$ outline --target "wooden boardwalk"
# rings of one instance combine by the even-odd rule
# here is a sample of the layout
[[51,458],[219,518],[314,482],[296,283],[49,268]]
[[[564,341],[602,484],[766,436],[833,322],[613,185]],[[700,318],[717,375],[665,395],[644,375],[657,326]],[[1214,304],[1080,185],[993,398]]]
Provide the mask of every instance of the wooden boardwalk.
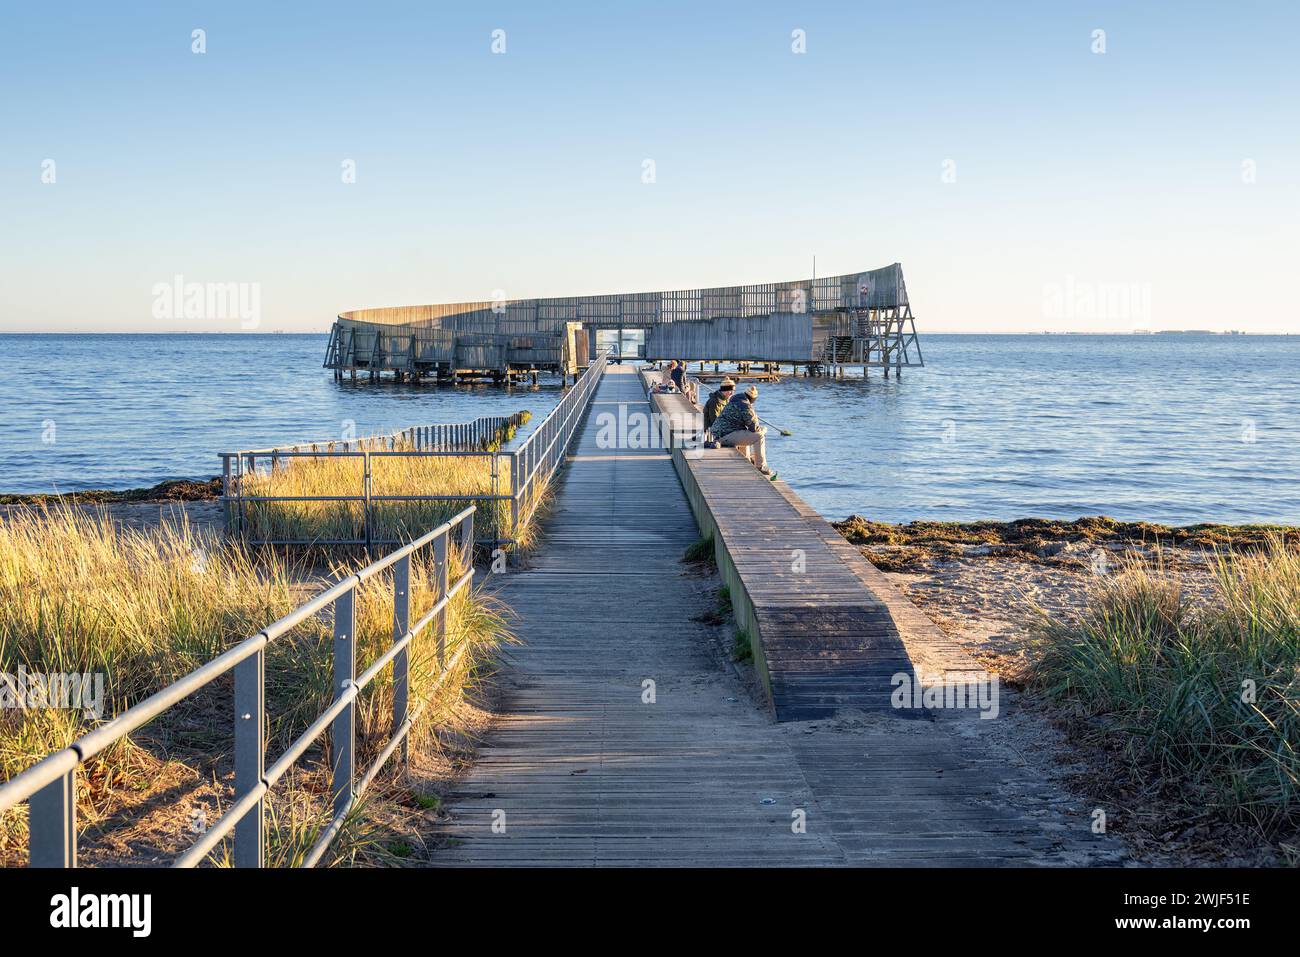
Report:
[[[825,864],[841,860],[835,845],[824,837],[792,834],[790,812],[811,798],[803,774],[778,729],[749,702],[713,652],[707,628],[688,619],[705,608],[706,599],[680,558],[698,534],[669,457],[661,450],[600,449],[596,446],[597,418],[602,412],[649,412],[639,378],[624,367],[612,367],[601,384],[546,524],[546,543],[528,570],[502,575],[500,595],[515,609],[520,646],[509,649],[502,723],[482,749],[476,767],[448,809],[455,820],[449,836],[464,843],[437,855],[437,863],[582,864]],[[504,812],[505,832],[493,834],[494,812]],[[644,703],[646,680],[654,681],[654,703]]]
[[[670,458],[662,451],[597,448],[598,417],[603,413],[650,411],[639,377],[630,368],[614,366],[607,371],[559,487],[542,548],[529,568],[494,578],[498,592],[515,610],[520,645],[509,649],[503,669],[499,724],[485,741],[473,768],[448,800],[448,846],[434,853],[434,865],[714,865],[1088,863],[1104,846],[1089,837],[1086,815],[1065,813],[1063,799],[984,738],[980,720],[910,720],[851,708],[820,722],[775,723],[747,694],[707,627],[691,619],[710,606],[716,581],[703,582],[679,559],[699,533]],[[857,593],[862,613],[883,622],[880,609],[859,580]],[[835,598],[851,589],[853,574],[828,568]],[[904,654],[893,637],[888,655],[868,664],[886,668]]]

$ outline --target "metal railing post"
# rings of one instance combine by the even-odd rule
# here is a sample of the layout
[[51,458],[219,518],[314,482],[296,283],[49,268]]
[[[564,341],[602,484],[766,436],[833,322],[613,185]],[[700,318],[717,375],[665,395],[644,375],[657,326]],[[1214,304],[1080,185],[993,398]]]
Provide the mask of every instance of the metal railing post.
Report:
[[229,454],[222,454],[223,466],[223,474],[224,518],[227,535],[233,534],[232,523],[233,510],[231,501],[232,485],[232,473],[231,460]]
[[464,564],[466,569],[472,568],[474,563],[474,548],[475,542],[474,533],[475,523],[472,511],[461,523],[461,547]]
[[[411,562],[409,554],[404,556],[395,564],[393,573],[394,601],[393,636],[395,642],[400,641],[409,629],[410,601],[410,572]],[[393,661],[393,734],[397,733],[406,719],[408,711],[410,678],[409,673],[409,646],[399,651]],[[404,737],[401,747],[401,762],[409,764],[409,745]]]
[[77,863],[76,796],[76,769],[74,768],[59,778],[32,794],[29,800],[29,866],[45,868],[74,868]]
[[520,512],[520,482],[519,473],[520,457],[517,450],[510,453],[511,523],[510,536],[512,543],[517,540]]
[[372,486],[371,465],[371,458],[369,450],[364,450],[363,455],[363,535],[367,556],[371,556],[372,548],[371,505]]
[[499,449],[491,453],[490,466],[490,489],[492,498],[486,506],[491,509],[490,516],[493,537],[492,548],[493,555],[500,546],[500,502],[496,497],[499,493],[499,466],[501,454]]
[[553,473],[558,468],[560,460],[559,456],[563,451],[565,444],[562,438],[556,440],[567,432],[567,425],[558,421],[549,427],[548,460],[548,475]]
[[[332,723],[331,740],[333,748],[333,806],[335,816],[343,814],[351,800],[354,776],[355,746],[355,701],[351,701],[341,710]],[[355,679],[355,600],[358,584],[354,585],[335,600],[334,647],[334,695],[335,701],[350,689]]]
[[237,525],[242,535],[246,532],[247,526],[246,504],[244,500],[244,474],[243,456],[239,455],[236,461],[236,473],[234,478],[236,493],[236,505]]
[[[234,761],[235,779],[234,798],[236,802],[261,785],[264,777],[265,745],[265,707],[264,688],[265,650],[261,650],[234,666]],[[243,868],[259,868],[265,866],[264,800],[259,800],[256,806],[234,826],[234,865]]]
[[[447,593],[449,577],[448,572],[448,539],[450,530],[434,539],[433,546],[435,564],[434,603],[440,601]],[[437,656],[440,671],[445,668],[446,662],[445,649],[446,611],[445,606],[437,615],[434,624],[436,638]]]

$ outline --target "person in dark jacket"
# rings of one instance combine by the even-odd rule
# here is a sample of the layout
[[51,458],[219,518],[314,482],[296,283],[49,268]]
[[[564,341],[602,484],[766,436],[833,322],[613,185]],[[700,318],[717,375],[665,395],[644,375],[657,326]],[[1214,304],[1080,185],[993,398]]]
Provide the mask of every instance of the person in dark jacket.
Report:
[[703,411],[705,430],[709,429],[733,396],[735,385],[734,381],[729,378],[724,378],[720,384],[718,389],[710,394]]
[[686,382],[685,363],[681,360],[674,360],[673,366],[670,374],[673,383],[679,393],[686,394]]
[[760,423],[753,407],[758,395],[758,387],[751,385],[742,393],[737,394],[728,402],[712,425],[709,431],[723,446],[740,448],[754,462],[760,473],[766,476],[774,475],[767,465],[765,451],[765,430]]

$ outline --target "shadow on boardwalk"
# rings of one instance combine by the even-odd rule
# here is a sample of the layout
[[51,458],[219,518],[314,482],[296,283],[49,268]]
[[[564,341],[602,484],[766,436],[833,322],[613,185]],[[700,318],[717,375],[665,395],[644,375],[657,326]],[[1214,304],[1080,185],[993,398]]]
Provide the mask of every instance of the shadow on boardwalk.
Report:
[[604,450],[596,446],[595,416],[602,411],[648,410],[638,377],[627,367],[610,368],[557,491],[543,547],[529,568],[500,576],[496,588],[515,610],[520,646],[511,650],[502,670],[499,720],[471,770],[446,801],[448,846],[434,854],[434,865],[698,865],[727,866],[1093,864],[1121,861],[1118,842],[1090,834],[1090,817],[1004,744],[993,724],[1016,719],[1014,707],[992,722],[970,714],[931,721],[849,711],[815,721],[777,724],[748,697],[738,676],[721,662],[711,628],[691,620],[708,606],[708,593],[679,558],[699,534],[669,458],[661,451]]

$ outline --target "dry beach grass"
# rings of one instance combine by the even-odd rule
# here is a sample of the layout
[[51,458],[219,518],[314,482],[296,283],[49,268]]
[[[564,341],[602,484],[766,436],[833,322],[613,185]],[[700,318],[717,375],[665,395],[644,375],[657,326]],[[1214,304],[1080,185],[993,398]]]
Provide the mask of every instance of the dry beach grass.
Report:
[[[182,520],[143,530],[124,527],[106,514],[65,506],[11,510],[0,526],[0,672],[103,674],[106,720],[294,609],[309,595],[312,576],[275,555],[212,542]],[[78,802],[88,862],[149,863],[173,854],[194,839],[195,821],[213,823],[231,796],[230,679],[228,675],[90,761],[79,778]],[[439,730],[452,725],[488,654],[507,635],[503,607],[463,589],[450,604],[447,637],[448,655],[461,646],[467,651],[442,683],[431,628],[411,645],[412,700],[433,699],[412,735],[412,751],[437,750]],[[318,615],[267,647],[268,757],[274,757],[322,711],[331,697],[332,623]],[[311,749],[295,772],[273,790],[270,802],[270,864],[298,862],[328,817],[328,744]],[[0,779],[6,779],[95,726],[100,720],[79,710],[35,707],[0,711]],[[383,860],[392,841],[373,825],[385,803],[404,793],[395,771],[382,779],[369,806],[358,811],[332,852],[332,861]],[[392,641],[391,579],[381,574],[360,589],[356,608],[358,668],[363,668]],[[391,729],[392,671],[386,668],[359,700],[357,736],[361,762],[374,758]],[[19,806],[0,818],[0,864],[18,864],[24,857],[25,808]],[[429,568],[412,562],[412,621],[433,605]],[[212,859],[221,862],[227,849],[219,848]]]
[[[1178,528],[1096,519],[1062,522],[885,525],[854,518],[839,527],[878,564],[933,618],[1004,681],[1027,690],[1026,701],[1067,735],[1068,758],[1089,768],[1072,782],[1108,813],[1111,828],[1124,834],[1134,852],[1149,863],[1295,863],[1299,825],[1296,748],[1300,748],[1300,637],[1300,552],[1296,528],[1213,526]],[[1249,687],[1255,700],[1242,700]]]
[[[370,496],[369,519],[372,538],[377,541],[406,541],[446,521],[472,503],[475,507],[476,536],[480,539],[516,539],[521,547],[528,547],[532,539],[530,509],[521,505],[519,534],[512,536],[511,502],[491,497],[510,494],[512,458],[494,455],[529,419],[529,412],[520,412],[479,449],[456,454],[431,454],[409,441],[380,438],[360,441],[352,452],[370,452]],[[356,454],[285,458],[279,467],[243,476],[241,487],[245,500],[237,504],[236,527],[247,541],[333,542],[358,541],[365,537],[366,510],[361,501],[297,501],[292,499],[363,495],[365,461]],[[544,493],[540,485],[528,492],[534,500]],[[410,500],[382,501],[384,497],[419,496]],[[427,497],[448,496],[445,500]]]
[[1100,578],[1081,614],[1071,619],[1042,619],[1026,676],[1030,686],[1060,707],[1076,741],[1109,752],[1118,781],[1143,790],[1162,805],[1164,820],[1209,828],[1220,822],[1246,828],[1294,863],[1300,854],[1300,552],[1276,537],[1254,551],[1215,553],[1214,590],[1208,601],[1189,602],[1179,582],[1157,565],[1130,558],[1114,575]]

